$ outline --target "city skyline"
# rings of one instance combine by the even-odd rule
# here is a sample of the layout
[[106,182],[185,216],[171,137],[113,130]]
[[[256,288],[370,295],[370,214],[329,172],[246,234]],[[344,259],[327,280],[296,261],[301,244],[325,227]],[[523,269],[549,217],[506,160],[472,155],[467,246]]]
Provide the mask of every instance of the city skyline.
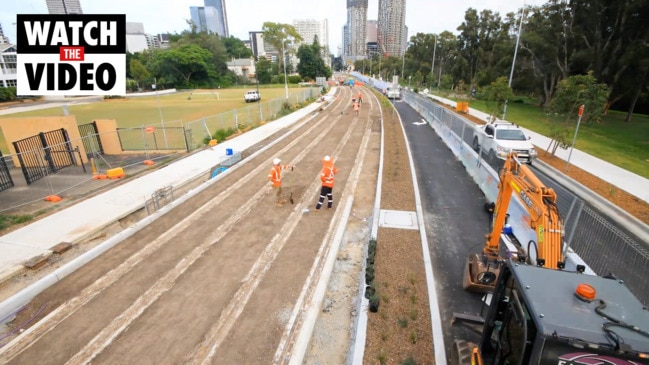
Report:
[[[329,26],[329,49],[336,55],[338,47],[342,47],[342,29],[347,20],[346,0],[330,0],[304,6],[304,1],[294,0],[275,0],[271,6],[264,0],[226,0],[229,34],[242,40],[248,40],[250,31],[260,31],[264,22],[269,21],[291,24],[294,19],[327,19]],[[86,0],[79,0],[84,13],[114,13],[127,15],[127,21],[144,23],[146,31],[151,34],[166,33],[179,33],[189,28],[185,20],[190,19],[189,6],[201,6],[201,0],[140,0],[136,2],[129,0],[113,0],[109,2]],[[466,9],[472,7],[478,10],[491,9],[500,13],[503,17],[508,12],[516,12],[523,4],[523,0],[508,1],[496,0],[456,0],[452,6],[445,6],[441,0],[408,0],[406,11],[406,24],[409,29],[409,36],[419,32],[428,33],[438,33],[447,30],[457,34],[456,28],[462,23]],[[44,14],[48,12],[45,0],[21,0],[12,2],[0,8],[0,18],[5,34],[14,43],[16,14]],[[376,20],[378,16],[378,0],[368,0],[368,20]],[[526,5],[539,5],[547,2],[540,0],[526,0]]]

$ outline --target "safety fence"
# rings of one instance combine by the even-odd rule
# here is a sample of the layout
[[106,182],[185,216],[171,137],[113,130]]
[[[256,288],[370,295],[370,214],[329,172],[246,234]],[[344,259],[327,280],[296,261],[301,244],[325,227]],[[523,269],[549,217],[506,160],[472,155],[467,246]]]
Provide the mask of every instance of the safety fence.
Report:
[[[596,209],[566,188],[547,177],[543,181],[557,193],[557,205],[564,220],[565,242],[576,255],[569,255],[566,269],[581,262],[587,263],[589,269],[600,275],[612,274],[623,281],[645,305],[649,303],[649,282],[646,278],[649,268],[649,244],[635,237],[620,224]],[[498,193],[498,172],[502,166],[502,160],[492,160],[481,150],[475,151],[472,146],[475,124],[466,118],[434,102],[426,96],[407,91],[402,93],[404,101],[420,113],[435,130],[464,165],[468,172],[481,188],[489,201],[495,201]],[[536,239],[534,232],[522,225],[523,219],[527,212],[517,199],[513,199],[509,210],[510,220],[519,241],[524,242]]]
[[[185,123],[179,120],[154,123],[143,121],[140,126],[99,132],[95,122],[79,125],[80,139],[71,139],[64,129],[45,132],[13,143],[16,153],[0,157],[0,192],[7,190],[2,197],[12,196],[0,201],[0,213],[17,208],[52,195],[72,195],[85,193],[111,183],[110,181],[93,179],[93,174],[101,174],[118,167],[123,168],[126,176],[131,176],[147,169],[144,161],[165,162],[205,146],[217,135],[219,142],[231,135],[243,132],[296,110],[306,102],[320,96],[320,87],[308,87],[286,97],[252,103],[245,107],[206,117]],[[20,193],[11,193],[13,187],[20,187]],[[233,159],[241,156],[233,155]]]
[[228,130],[233,131],[257,127],[264,122],[274,120],[281,116],[281,112],[288,113],[297,109],[302,103],[320,96],[320,88],[310,87],[291,95],[287,98],[283,97],[270,100],[251,103],[248,106],[219,114],[198,119],[184,124],[183,126],[188,146],[188,150],[192,150],[200,146],[204,145],[206,140],[213,138],[220,131],[227,132]]

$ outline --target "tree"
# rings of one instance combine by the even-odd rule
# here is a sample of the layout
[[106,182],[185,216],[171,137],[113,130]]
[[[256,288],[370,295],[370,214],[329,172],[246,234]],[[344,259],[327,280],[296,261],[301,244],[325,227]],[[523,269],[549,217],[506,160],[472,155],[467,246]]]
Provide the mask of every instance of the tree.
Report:
[[571,76],[559,82],[555,96],[552,102],[552,110],[557,113],[567,115],[566,122],[575,115],[579,106],[584,104],[585,108],[582,117],[582,123],[599,122],[605,111],[608,92],[607,85],[602,83],[598,83],[592,73],[585,75],[579,75]]
[[143,86],[146,81],[151,79],[151,74],[143,64],[137,59],[131,58],[129,66],[130,66],[130,70],[132,78],[137,82],[138,88]]
[[260,57],[255,66],[256,68],[256,78],[260,84],[269,84],[271,81],[271,68],[272,66],[270,61],[263,57]]
[[207,50],[195,44],[187,44],[161,52],[157,60],[156,67],[157,72],[171,82],[181,86],[188,87],[197,85],[210,85],[210,80],[215,81],[217,78],[215,67],[212,61],[212,54]]
[[322,48],[319,44],[317,35],[311,45],[301,45],[298,50],[297,55],[299,62],[297,69],[298,73],[304,78],[308,78],[314,81],[316,77],[324,77],[329,78],[332,74],[331,70],[326,66],[322,57]]
[[290,52],[290,45],[303,40],[302,38],[292,25],[279,23],[265,22],[262,27],[264,42],[266,42],[274,47],[279,55],[278,60],[278,71],[283,70],[282,65],[285,58],[285,53]]
[[242,58],[249,58],[253,56],[252,51],[247,47],[245,45],[240,39],[231,36],[228,38],[221,38],[222,43],[225,47],[227,55],[231,58],[241,59]]
[[542,91],[541,106],[551,102],[558,82],[569,76],[570,68],[570,60],[574,52],[573,41],[570,30],[572,16],[567,3],[559,0],[552,0],[540,7],[534,7],[530,9],[530,15],[524,25],[525,31],[522,37],[520,58],[527,58],[530,62],[523,62],[532,72],[536,79],[537,85]]
[[512,89],[509,87],[507,78],[503,76],[498,78],[498,79],[482,89],[483,98],[490,102],[488,105],[491,116],[495,119],[498,115],[502,115],[504,106],[506,101],[511,99],[513,95]]

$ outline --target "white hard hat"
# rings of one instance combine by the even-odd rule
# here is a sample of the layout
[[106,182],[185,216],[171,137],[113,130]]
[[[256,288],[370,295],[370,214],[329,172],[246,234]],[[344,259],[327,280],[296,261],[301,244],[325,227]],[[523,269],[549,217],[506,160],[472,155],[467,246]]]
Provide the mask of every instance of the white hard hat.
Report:
[[279,165],[281,163],[281,159],[277,158],[276,157],[273,161],[274,166],[275,165]]
[[330,156],[328,155],[326,155],[323,160],[328,162],[329,161],[331,160]]

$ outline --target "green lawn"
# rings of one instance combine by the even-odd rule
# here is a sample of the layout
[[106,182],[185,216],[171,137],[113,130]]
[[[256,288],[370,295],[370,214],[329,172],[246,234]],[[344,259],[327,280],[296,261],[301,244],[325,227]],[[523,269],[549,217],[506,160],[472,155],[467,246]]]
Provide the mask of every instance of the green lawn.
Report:
[[[608,162],[649,179],[649,116],[636,113],[628,124],[623,121],[627,113],[612,111],[600,123],[580,124],[575,148],[581,150]],[[577,116],[566,122],[565,118],[546,114],[542,108],[534,104],[532,100],[519,101],[508,104],[506,119],[538,133],[548,136],[553,128],[569,128],[571,141],[577,122]],[[468,106],[487,113],[489,109],[484,101],[478,100],[470,100]],[[540,146],[544,148],[548,146]]]
[[[212,90],[196,90],[192,92],[181,92],[173,94],[159,96],[159,105],[157,96],[106,100],[102,102],[68,106],[69,113],[75,116],[78,124],[85,124],[97,119],[115,119],[119,128],[138,127],[151,124],[155,125],[161,122],[160,112],[166,126],[179,126],[180,122],[185,123],[212,116],[236,109],[255,105],[244,102],[244,94],[246,90],[255,89],[256,85],[243,88],[235,88]],[[51,108],[0,116],[2,118],[41,116],[63,116],[64,112],[62,107]],[[272,85],[259,88],[263,104],[273,99],[284,97],[285,93],[284,85]],[[306,89],[299,87],[289,87],[289,96],[303,92]],[[0,131],[0,150],[4,153],[8,153],[5,140]]]

